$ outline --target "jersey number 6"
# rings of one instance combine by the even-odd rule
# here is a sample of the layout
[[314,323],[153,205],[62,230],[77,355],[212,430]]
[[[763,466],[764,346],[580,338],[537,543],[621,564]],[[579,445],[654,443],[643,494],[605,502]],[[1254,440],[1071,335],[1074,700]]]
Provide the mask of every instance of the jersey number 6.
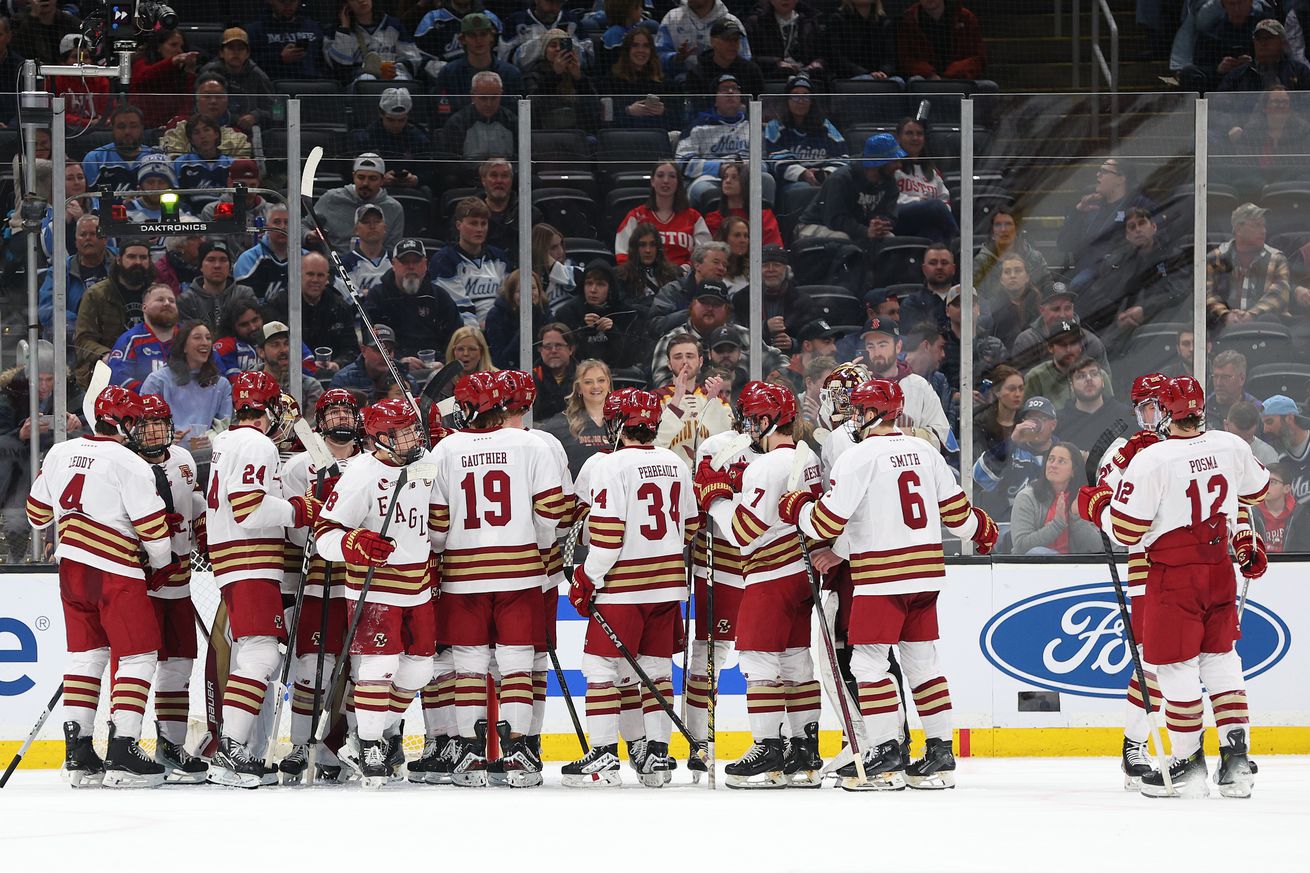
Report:
[[912,470],[907,470],[898,477],[898,487],[904,524],[911,530],[917,530],[925,528],[928,522],[926,507],[922,495],[915,489],[922,484],[917,473]]

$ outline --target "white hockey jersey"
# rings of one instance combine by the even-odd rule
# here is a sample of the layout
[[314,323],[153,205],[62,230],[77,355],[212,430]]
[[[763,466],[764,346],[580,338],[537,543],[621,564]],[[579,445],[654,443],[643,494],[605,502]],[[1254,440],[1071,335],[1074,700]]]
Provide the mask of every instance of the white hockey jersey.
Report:
[[149,596],[161,599],[181,599],[190,595],[189,586],[191,571],[191,553],[194,547],[195,537],[194,531],[196,519],[204,516],[205,510],[204,494],[198,479],[198,468],[191,454],[181,446],[170,446],[161,465],[168,480],[174,511],[182,516],[181,529],[171,535],[171,552],[178,566],[166,584],[160,589],[148,592]]
[[[709,529],[713,543],[714,574],[713,583],[735,588],[742,588],[746,585],[744,560],[740,549],[731,538],[731,524],[719,525],[710,515]],[[731,430],[708,437],[698,447],[694,467],[698,469],[704,459],[712,460],[741,435]],[[693,549],[695,567],[694,574],[697,579],[704,579],[706,575],[706,553],[703,536],[694,540]],[[761,456],[749,445],[725,462],[724,469],[738,462],[750,462]]]
[[[1112,442],[1098,463],[1098,483],[1110,488],[1112,492],[1116,490],[1128,462],[1118,451],[1127,444],[1127,440],[1121,437]],[[1128,550],[1128,574],[1126,592],[1128,597],[1139,597],[1144,595],[1149,566],[1144,547],[1139,544]]]
[[294,524],[294,510],[281,495],[280,463],[276,445],[256,427],[238,424],[214,437],[207,497],[207,537],[216,586],[221,588],[233,582],[254,579],[282,582],[284,528]]
[[834,552],[849,556],[855,595],[901,594],[941,590],[945,573],[941,528],[943,524],[958,538],[971,537],[977,526],[972,507],[945,461],[935,448],[916,437],[897,433],[867,437],[844,453],[834,465],[826,495],[801,510],[801,527],[808,535],[821,539],[835,539]]
[[698,517],[690,473],[672,451],[652,445],[624,447],[606,457],[594,474],[589,524],[591,545],[583,568],[597,588],[597,603],[658,603],[685,600],[688,596],[683,548],[695,531]]
[[[395,484],[401,468],[381,460],[372,454],[363,454],[354,458],[325,502],[316,525],[316,548],[325,559],[335,563],[344,561],[343,538],[357,527],[381,533],[389,507],[394,507],[386,535],[396,546],[384,565],[375,569],[366,602],[403,607],[419,606],[429,601],[434,558],[428,537],[429,499],[434,481],[426,479],[410,479],[397,497]],[[346,598],[357,601],[368,570],[367,566],[350,564],[346,568]],[[421,463],[430,462],[430,456],[425,455]]]
[[826,490],[833,468],[838,458],[855,445],[849,427],[844,423],[832,430],[822,444],[820,452],[823,486]]
[[1249,446],[1239,436],[1222,431],[1207,431],[1191,438],[1170,438],[1139,451],[1129,463],[1118,484],[1108,512],[1102,515],[1102,526],[1112,538],[1124,546],[1148,548],[1165,533],[1201,523],[1219,514],[1226,516],[1230,532],[1236,529],[1240,506],[1258,504],[1268,489],[1269,473],[1253,455]]
[[800,538],[794,525],[785,524],[778,515],[778,502],[789,490],[811,490],[816,496],[822,492],[819,459],[809,452],[794,487],[790,485],[797,456],[795,447],[781,447],[766,453],[751,462],[744,471],[740,493],[732,500],[717,501],[711,508],[711,515],[718,526],[729,529],[729,540],[742,551],[747,586],[778,579],[805,572]]
[[543,588],[549,581],[538,543],[537,523],[552,527],[564,520],[567,503],[559,478],[558,463],[542,441],[523,430],[501,429],[488,430],[466,429],[443,439],[431,455],[439,470],[432,487],[429,533],[434,550],[441,555],[442,591],[459,594]]
[[26,515],[35,529],[43,529],[56,522],[58,542],[55,552],[56,561],[69,560],[110,573],[136,579],[146,579],[140,553],[143,546],[151,568],[165,567],[171,560],[171,545],[163,500],[158,495],[153,473],[145,461],[115,440],[92,435],[55,444],[48,452],[26,503]]
[[[283,464],[281,476],[283,498],[304,494],[317,487],[318,471],[307,451],[292,456]],[[309,537],[308,528],[286,528],[284,544],[284,566],[283,593],[294,593],[304,566],[304,555]],[[327,563],[310,544],[309,573],[305,583],[305,596],[321,598]],[[344,597],[346,586],[345,566],[334,567],[330,597]],[[325,493],[319,496],[325,501],[335,486],[339,475],[329,475],[325,482]],[[348,458],[336,460],[337,470],[342,472],[360,455],[357,449],[355,454]]]
[[[564,499],[563,515],[556,524],[552,525],[537,517],[536,522],[538,541],[546,567],[547,579],[542,590],[549,590],[565,583],[563,558],[558,540],[562,531],[566,532],[573,519],[576,503],[575,485],[568,466],[567,454],[560,440],[550,432],[534,429],[525,430],[541,441],[557,465],[557,473]],[[553,621],[554,616],[547,616],[548,620]]]

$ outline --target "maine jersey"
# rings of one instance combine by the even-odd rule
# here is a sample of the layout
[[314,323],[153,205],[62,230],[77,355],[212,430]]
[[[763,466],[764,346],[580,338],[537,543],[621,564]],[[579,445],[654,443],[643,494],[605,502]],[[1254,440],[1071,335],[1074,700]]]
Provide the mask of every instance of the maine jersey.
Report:
[[[403,607],[419,606],[430,600],[430,563],[433,558],[428,536],[429,496],[433,486],[432,479],[409,479],[398,494],[395,487],[401,468],[383,461],[371,454],[361,454],[353,459],[325,501],[316,526],[316,547],[323,558],[334,563],[344,561],[343,539],[352,530],[361,528],[381,533],[389,510],[392,518],[385,535],[396,547],[384,564],[375,569],[366,602]],[[363,565],[347,564],[345,597],[357,601],[369,568]]]
[[711,508],[711,515],[718,525],[729,530],[729,540],[741,550],[745,567],[746,586],[788,577],[805,571],[800,538],[794,525],[785,524],[778,515],[778,504],[784,494],[792,490],[809,490],[817,496],[821,491],[820,461],[810,453],[798,475],[795,486],[790,485],[798,452],[794,447],[780,447],[756,458],[745,469],[739,494],[731,501],[717,501]]
[[143,580],[147,577],[139,554],[143,546],[151,567],[164,567],[171,561],[171,546],[163,501],[157,493],[154,476],[147,462],[114,440],[91,435],[55,444],[47,454],[26,503],[26,514],[34,528],[43,529],[55,522],[59,540],[54,554],[57,561],[69,560],[113,574]]
[[688,595],[683,554],[686,536],[698,515],[689,472],[673,452],[657,446],[628,446],[604,457],[591,479],[590,547],[583,569],[597,587],[596,603],[656,603],[685,600]]
[[195,541],[195,519],[204,517],[205,509],[204,496],[198,478],[198,468],[191,454],[179,446],[169,446],[160,467],[164,470],[169,486],[174,512],[182,517],[179,529],[171,535],[171,553],[177,560],[177,567],[165,585],[157,590],[148,592],[149,596],[161,599],[180,599],[189,596],[189,584],[191,573],[190,557]]
[[292,525],[294,518],[292,507],[282,496],[279,455],[275,444],[257,428],[238,424],[213,438],[209,485],[206,492],[209,553],[216,584],[221,587],[236,581],[252,579],[274,581],[280,585],[282,580],[284,528]]
[[485,320],[491,309],[508,270],[507,258],[503,252],[493,246],[484,246],[482,255],[475,257],[467,255],[456,245],[449,245],[437,252],[430,262],[429,275],[434,285],[445,291],[455,303],[465,324],[476,326]]
[[524,430],[497,429],[488,431],[464,430],[443,439],[431,455],[439,470],[432,487],[429,533],[434,549],[441,555],[442,591],[458,594],[521,590],[548,585],[546,569],[538,543],[537,525],[556,526],[564,517],[567,502],[559,478],[558,463],[543,442]]
[[[713,544],[714,583],[740,589],[746,584],[744,563],[741,550],[730,537],[731,529],[730,523],[721,528],[711,515],[708,528]],[[699,469],[701,462],[707,459],[711,461],[740,435],[734,431],[725,431],[709,437],[698,445],[694,468]],[[700,538],[693,543],[694,574],[697,579],[704,579],[707,573],[704,539]],[[750,462],[761,456],[749,445],[724,462],[724,469],[738,462]]]
[[543,443],[557,467],[557,473],[564,499],[563,515],[554,526],[537,518],[538,545],[541,549],[548,577],[544,587],[547,591],[565,583],[563,560],[559,544],[559,536],[562,528],[566,530],[572,521],[576,504],[575,486],[568,465],[567,455],[561,441],[551,433],[534,429],[525,429],[527,433],[531,434]]
[[815,503],[803,507],[800,518],[802,528],[809,536],[834,540],[834,552],[849,556],[854,595],[893,594],[940,591],[945,574],[941,529],[943,523],[956,537],[967,538],[974,533],[977,523],[968,500],[945,461],[934,447],[917,437],[896,433],[867,437],[841,455],[832,469],[828,492]]
[[[305,582],[305,596],[321,598],[326,566],[326,562],[308,542],[308,528],[287,528],[284,541],[284,569],[283,592],[288,594],[288,577],[292,577],[291,594],[297,588],[304,563],[306,548],[310,550],[308,577]],[[302,495],[318,487],[318,471],[307,451],[293,455],[283,463],[281,476],[283,497]],[[360,455],[356,454],[348,458],[335,460],[337,472],[325,476],[323,495],[315,495],[324,501],[334,488],[342,472]],[[345,568],[334,568],[331,597],[345,597]]]

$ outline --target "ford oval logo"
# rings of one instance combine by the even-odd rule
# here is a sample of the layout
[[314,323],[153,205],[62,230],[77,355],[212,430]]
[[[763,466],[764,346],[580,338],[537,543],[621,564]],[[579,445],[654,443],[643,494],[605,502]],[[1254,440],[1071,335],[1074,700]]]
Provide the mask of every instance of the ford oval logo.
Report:
[[[1003,673],[1034,687],[1091,697],[1122,698],[1133,667],[1112,584],[1107,582],[1066,588],[1022,599],[993,616],[983,628],[979,642],[985,658]],[[1285,656],[1290,646],[1290,632],[1285,622],[1269,609],[1248,598],[1242,624],[1243,635],[1237,646],[1247,680],[1268,670]]]

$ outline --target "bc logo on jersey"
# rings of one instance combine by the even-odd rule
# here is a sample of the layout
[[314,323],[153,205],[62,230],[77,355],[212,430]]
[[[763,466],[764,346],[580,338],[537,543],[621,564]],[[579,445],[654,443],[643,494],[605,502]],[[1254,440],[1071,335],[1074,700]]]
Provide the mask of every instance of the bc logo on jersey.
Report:
[[[980,636],[981,653],[1000,671],[1020,681],[1039,688],[1091,697],[1122,698],[1132,670],[1132,661],[1112,585],[1107,582],[1061,589],[1025,598],[999,611],[985,625]],[[1287,654],[1291,634],[1285,622],[1271,610],[1248,598],[1242,624],[1242,637],[1237,646],[1247,680],[1270,669]]]

